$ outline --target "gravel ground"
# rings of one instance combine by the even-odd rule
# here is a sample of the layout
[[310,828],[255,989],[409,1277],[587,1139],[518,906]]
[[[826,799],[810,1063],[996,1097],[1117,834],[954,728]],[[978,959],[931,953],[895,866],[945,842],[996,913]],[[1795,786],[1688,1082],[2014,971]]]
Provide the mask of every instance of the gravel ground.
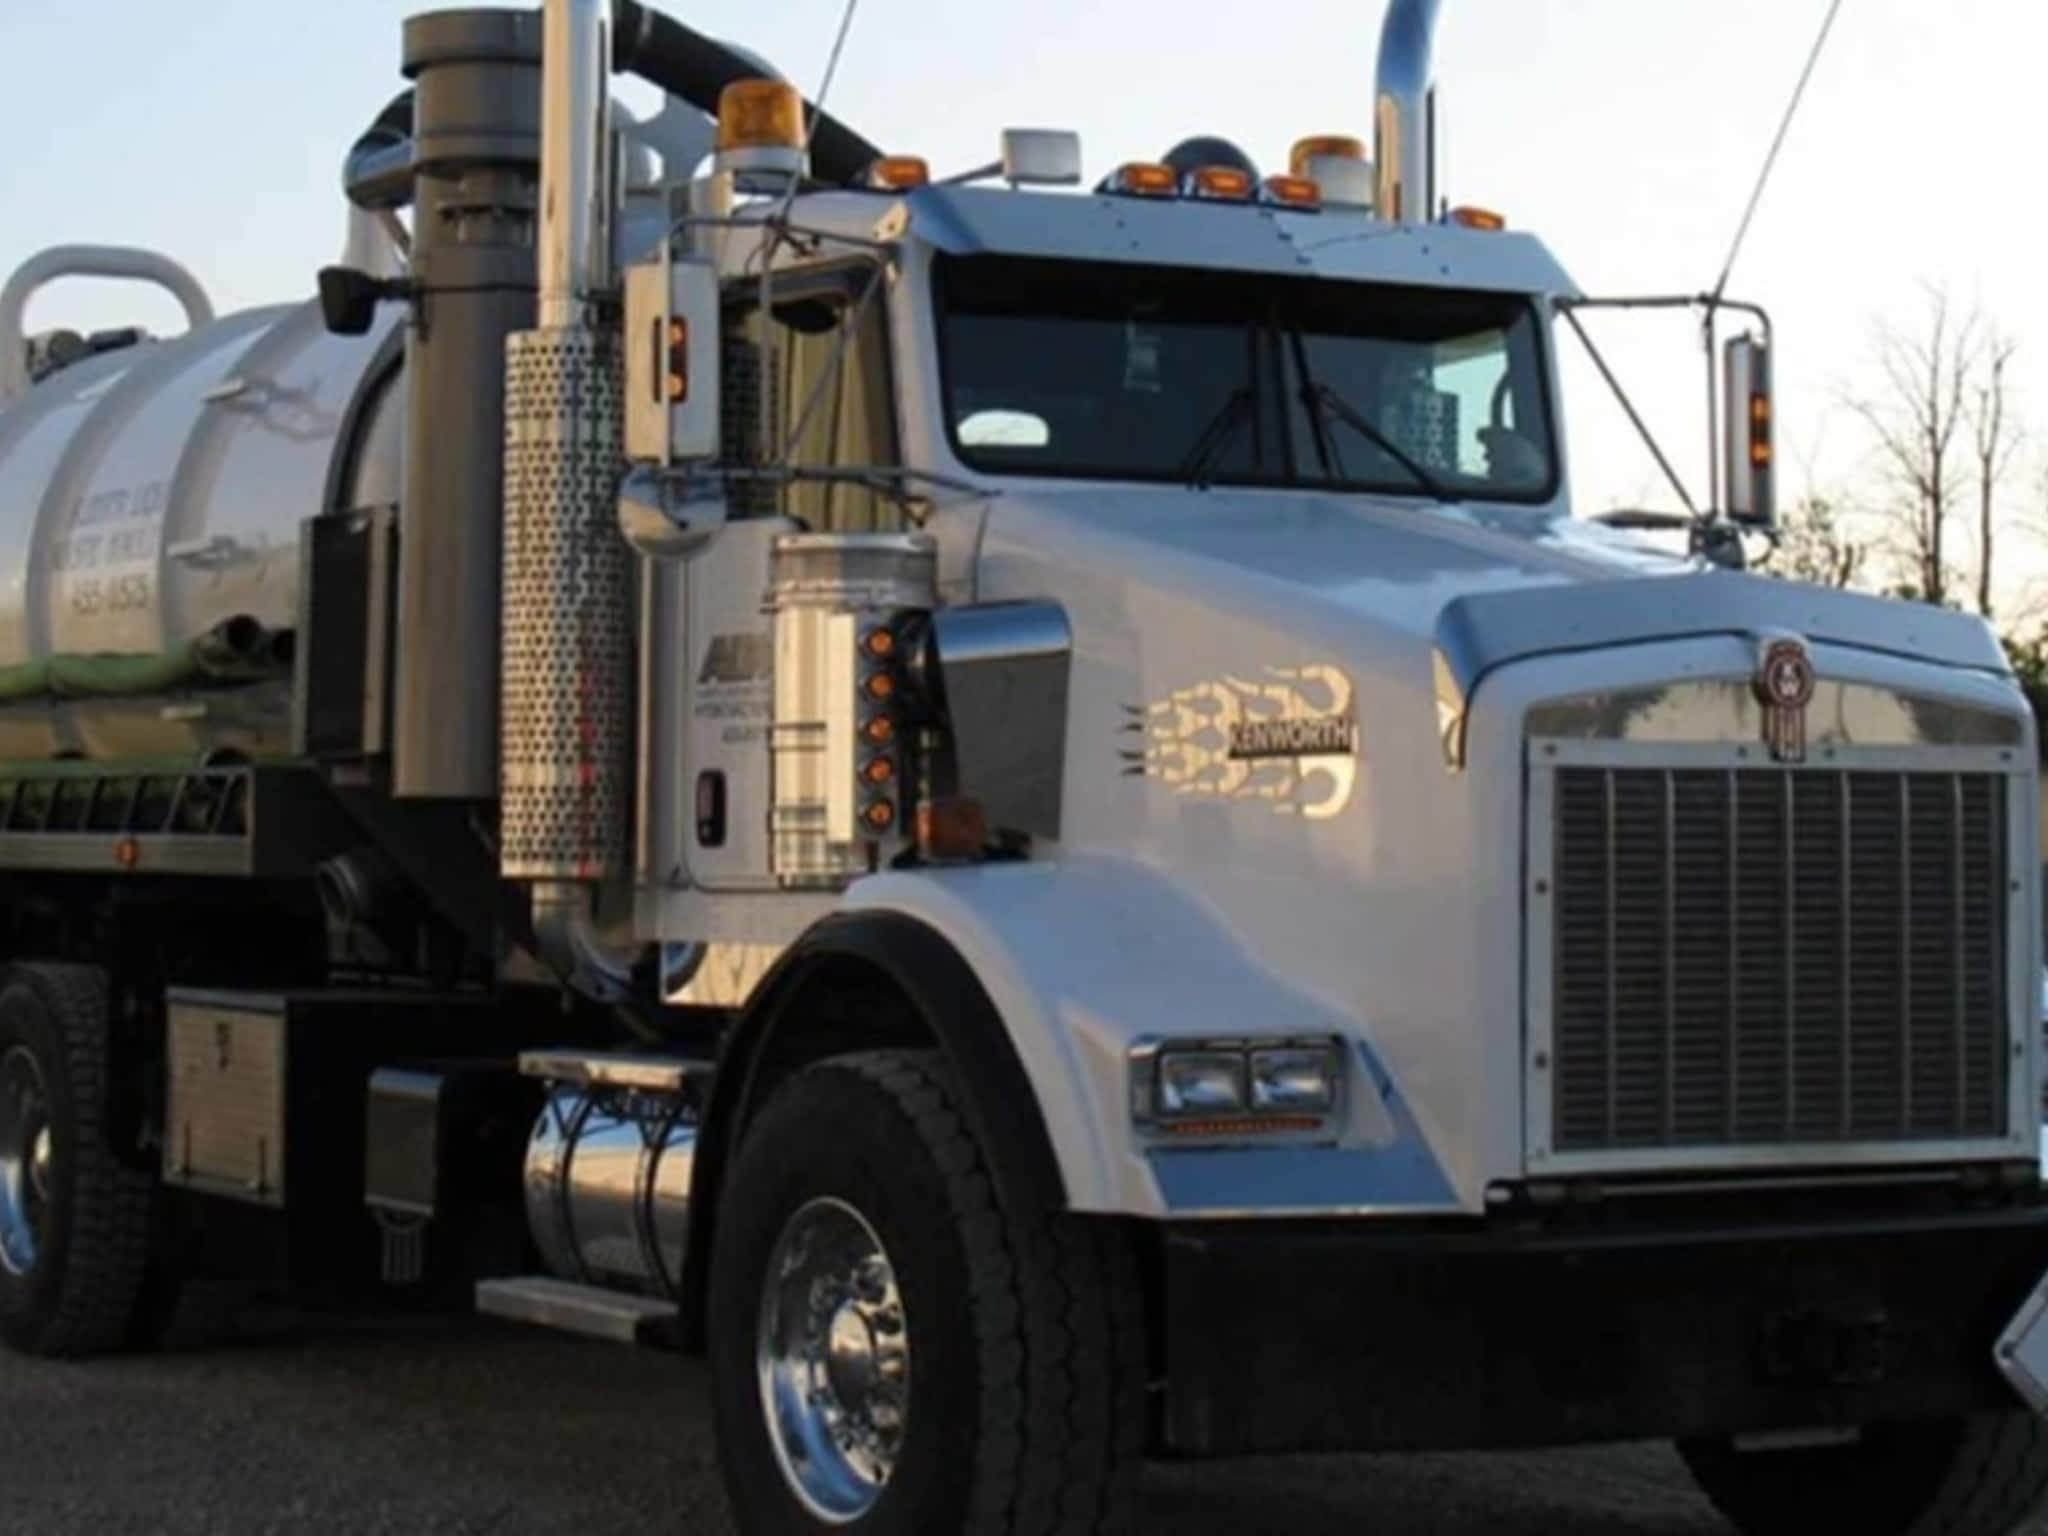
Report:
[[[41,1533],[476,1532],[675,1532],[682,1536],[727,1536],[731,1529],[718,1488],[701,1367],[673,1357],[472,1323],[380,1322],[284,1326],[222,1343],[79,1367],[0,1357],[0,1533]],[[1326,1459],[1156,1468],[1147,1475],[1143,1530],[1182,1536],[1357,1536],[1727,1536],[1664,1447],[1625,1447],[1559,1454]]]

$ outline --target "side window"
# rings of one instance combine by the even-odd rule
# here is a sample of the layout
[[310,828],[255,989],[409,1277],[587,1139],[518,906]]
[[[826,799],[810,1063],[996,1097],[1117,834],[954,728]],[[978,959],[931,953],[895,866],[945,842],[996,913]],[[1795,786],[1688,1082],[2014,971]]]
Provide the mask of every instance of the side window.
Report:
[[1490,330],[1473,336],[1449,339],[1435,347],[1434,389],[1449,402],[1455,436],[1451,467],[1466,477],[1485,478],[1489,462],[1482,434],[1490,426],[1515,427],[1513,394],[1509,387],[1507,337],[1502,331]]
[[[755,501],[757,510],[779,510],[818,532],[894,531],[906,525],[901,505],[850,479],[833,478],[828,472],[892,467],[899,463],[884,293],[869,265],[790,275],[771,290],[771,307],[765,319],[756,303],[745,303],[732,330],[743,343],[728,369],[727,434],[735,460],[759,462],[761,390],[766,387],[771,438],[766,457],[774,460],[787,445],[789,466],[821,473],[794,478],[778,495]],[[758,289],[748,283],[734,289],[734,298],[750,301]]]
[[1459,474],[1516,491],[1537,491],[1551,478],[1547,429],[1541,418],[1542,383],[1536,372],[1537,352],[1527,341],[1528,318],[1523,315],[1508,329],[1490,329],[1444,340],[1436,346],[1435,387],[1455,409],[1455,465]]

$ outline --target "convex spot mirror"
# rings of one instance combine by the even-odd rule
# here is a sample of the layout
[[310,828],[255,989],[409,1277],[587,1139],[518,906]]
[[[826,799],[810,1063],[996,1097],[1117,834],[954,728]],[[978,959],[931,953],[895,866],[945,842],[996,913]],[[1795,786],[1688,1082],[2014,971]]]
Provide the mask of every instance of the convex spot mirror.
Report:
[[622,537],[636,553],[648,559],[675,560],[690,556],[707,545],[728,520],[728,510],[723,488],[717,481],[680,482],[640,471],[629,473],[621,485],[617,509],[617,523]]

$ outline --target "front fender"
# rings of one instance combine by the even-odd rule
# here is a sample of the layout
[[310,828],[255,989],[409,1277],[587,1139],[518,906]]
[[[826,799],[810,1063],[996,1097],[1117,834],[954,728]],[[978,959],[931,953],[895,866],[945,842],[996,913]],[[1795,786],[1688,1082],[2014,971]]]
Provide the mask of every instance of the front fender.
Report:
[[[1071,1209],[1150,1217],[1451,1212],[1461,1207],[1395,1082],[1369,1046],[1365,1021],[1271,972],[1209,909],[1146,864],[1111,857],[1086,856],[1046,861],[887,873],[860,881],[845,894],[845,910],[901,913],[942,936],[975,973],[1001,1019],[1038,1105]],[[1147,1147],[1132,1133],[1127,1058],[1138,1040],[1249,1035],[1337,1036],[1350,1044],[1347,1111],[1334,1146]]]

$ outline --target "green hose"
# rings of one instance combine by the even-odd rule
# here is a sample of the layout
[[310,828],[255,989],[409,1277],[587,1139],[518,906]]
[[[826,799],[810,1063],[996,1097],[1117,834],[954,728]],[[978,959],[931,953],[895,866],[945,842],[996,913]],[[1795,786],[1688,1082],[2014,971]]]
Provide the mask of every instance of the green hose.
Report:
[[288,671],[273,633],[244,615],[223,622],[170,652],[65,654],[0,668],[0,704],[47,698],[121,697],[162,693],[184,688],[228,685],[280,676]]

